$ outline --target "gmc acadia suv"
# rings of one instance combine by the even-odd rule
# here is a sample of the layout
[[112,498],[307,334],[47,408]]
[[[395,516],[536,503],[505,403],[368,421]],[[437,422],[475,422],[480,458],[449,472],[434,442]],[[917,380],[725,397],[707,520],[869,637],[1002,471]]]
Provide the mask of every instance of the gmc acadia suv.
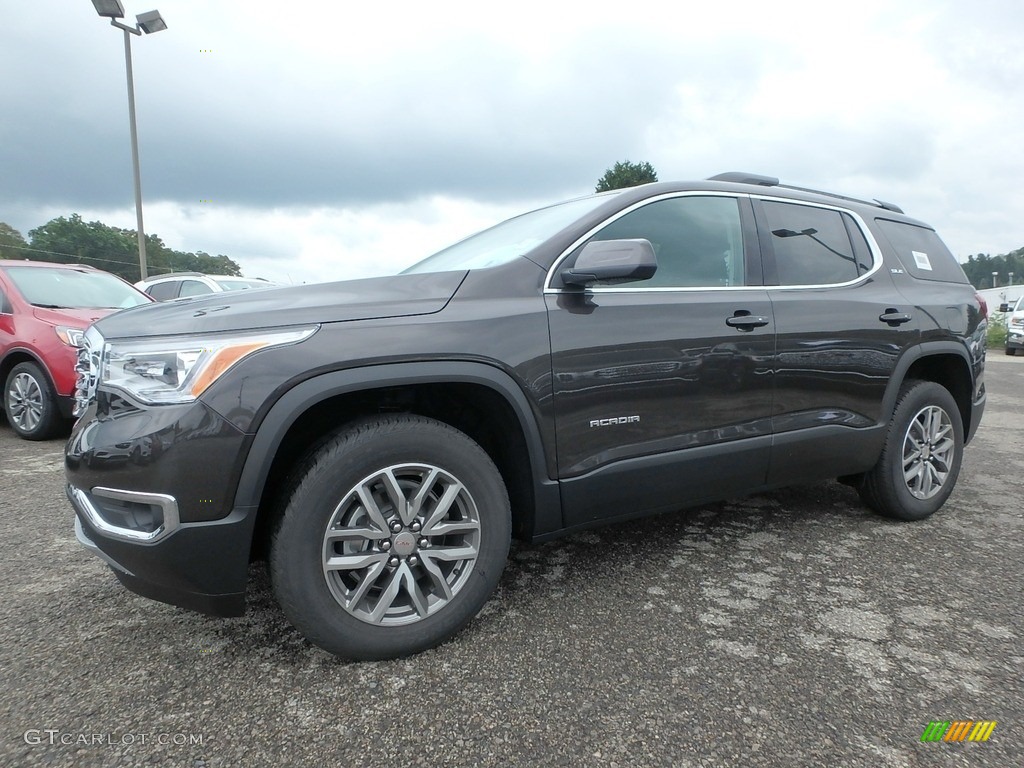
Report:
[[836,478],[857,488],[864,502],[882,515],[915,521],[935,513],[954,489],[964,449],[983,415],[986,308],[934,230],[887,205],[783,186],[774,178],[728,173],[703,182],[652,184],[564,202],[511,219],[434,255],[397,276],[213,296],[131,309],[95,323],[86,334],[79,365],[79,418],[66,449],[66,472],[79,540],[107,562],[124,585],[141,595],[223,617],[243,613],[249,562],[267,557],[274,591],[287,618],[313,643],[348,659],[384,659],[418,652],[450,638],[480,610],[499,581],[512,536],[535,541],[605,523],[822,478]]

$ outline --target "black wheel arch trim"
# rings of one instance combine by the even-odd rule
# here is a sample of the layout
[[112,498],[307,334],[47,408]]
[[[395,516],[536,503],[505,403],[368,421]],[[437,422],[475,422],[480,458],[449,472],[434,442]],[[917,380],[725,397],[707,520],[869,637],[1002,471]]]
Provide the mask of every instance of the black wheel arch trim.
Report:
[[[968,349],[963,344],[950,340],[937,340],[918,343],[908,348],[898,360],[891,376],[884,395],[882,413],[884,420],[888,421],[894,412],[899,392],[912,365],[920,360],[939,355],[952,354],[962,359],[967,373],[973,385],[974,380],[972,363]],[[968,434],[972,435],[977,425],[978,420],[973,412],[976,405],[972,390],[968,411],[969,422],[963,424],[966,445]]]
[[[32,362],[40,367],[46,377],[51,388],[56,395],[57,389],[50,371],[47,365],[43,361],[33,350],[23,347],[15,347],[8,350],[0,361],[0,370],[5,370],[4,380],[6,380],[6,370],[15,366],[22,362]],[[28,360],[21,359],[16,362],[9,364],[11,358],[16,355],[23,355],[32,359]],[[0,382],[0,386],[3,386],[5,382]]]
[[522,428],[529,456],[535,503],[532,531],[535,536],[562,529],[562,516],[558,482],[547,477],[545,446],[529,400],[515,380],[501,369],[482,363],[466,361],[429,361],[385,364],[330,372],[303,381],[285,392],[272,406],[257,426],[243,466],[234,502],[236,507],[259,505],[265,489],[265,485],[279,448],[291,427],[309,408],[332,397],[371,389],[416,384],[447,383],[480,384],[500,394],[512,408]]

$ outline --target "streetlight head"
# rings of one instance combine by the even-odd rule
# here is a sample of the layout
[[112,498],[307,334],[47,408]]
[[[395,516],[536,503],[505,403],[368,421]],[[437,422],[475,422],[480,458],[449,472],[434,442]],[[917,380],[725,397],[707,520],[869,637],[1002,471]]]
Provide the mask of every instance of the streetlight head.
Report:
[[[158,10],[153,10],[136,16],[139,28],[146,34],[150,34],[167,29],[166,23]],[[120,0],[114,0],[116,3]]]
[[125,14],[123,4],[118,0],[92,0],[94,6],[98,14],[102,17],[107,17],[112,19],[123,18]]

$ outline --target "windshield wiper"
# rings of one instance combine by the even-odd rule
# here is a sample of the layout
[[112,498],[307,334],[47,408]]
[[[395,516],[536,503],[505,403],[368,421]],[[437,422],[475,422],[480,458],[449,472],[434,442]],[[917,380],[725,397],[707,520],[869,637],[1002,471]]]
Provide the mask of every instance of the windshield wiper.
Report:
[[44,308],[61,309],[70,309],[71,307],[60,305],[53,304],[33,303],[32,305],[36,307]]

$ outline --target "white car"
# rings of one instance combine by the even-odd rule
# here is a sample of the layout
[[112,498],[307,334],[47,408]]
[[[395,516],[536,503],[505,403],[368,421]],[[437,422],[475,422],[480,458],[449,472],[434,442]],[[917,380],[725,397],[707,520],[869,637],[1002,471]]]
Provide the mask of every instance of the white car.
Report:
[[135,287],[158,301],[163,301],[220,292],[276,287],[280,285],[260,278],[245,278],[236,276],[210,275],[194,272],[179,272],[151,277],[135,283]]
[[1006,319],[1007,325],[1007,333],[1005,349],[1007,355],[1015,355],[1017,350],[1024,349],[1024,294],[1012,302],[1000,306],[1000,311],[1009,313]]

